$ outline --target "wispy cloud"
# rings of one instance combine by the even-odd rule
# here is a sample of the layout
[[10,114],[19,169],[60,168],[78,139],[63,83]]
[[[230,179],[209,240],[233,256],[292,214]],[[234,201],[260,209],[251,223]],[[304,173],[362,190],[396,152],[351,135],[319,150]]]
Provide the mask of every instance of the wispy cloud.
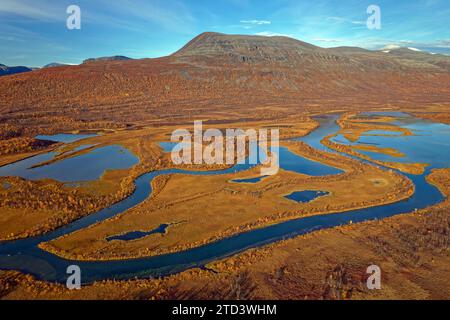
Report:
[[422,48],[431,48],[446,49],[450,49],[450,39],[443,39],[445,40],[440,40],[429,42],[418,41],[408,40],[390,41],[386,41],[386,45],[381,48],[384,49],[393,49],[402,47],[406,47],[412,50],[416,49],[417,50],[422,51]]
[[327,38],[315,38],[311,40],[321,42],[328,43],[341,43],[345,41],[341,39]]
[[8,36],[0,35],[0,40],[4,41],[21,42],[25,42],[25,40],[17,38],[18,37],[12,36]]
[[243,24],[254,25],[270,25],[271,23],[271,21],[265,20],[242,20],[239,22]]
[[291,37],[292,39],[293,35],[291,34],[286,34],[273,32],[267,31],[262,31],[264,32],[259,32],[255,33],[255,35],[262,36],[271,37],[278,36]]
[[[184,33],[188,33],[192,31],[192,26],[197,21],[190,13],[188,9],[182,2],[176,1],[172,1],[168,2],[164,1],[123,0],[115,2],[103,0],[96,0],[96,10],[82,1],[78,4],[82,11],[82,18],[84,23],[94,24],[132,31],[138,31],[143,28],[141,22],[146,22],[155,24],[167,30]],[[63,21],[67,19],[66,9],[69,2],[63,1],[39,0],[41,1],[27,0],[0,0],[0,15],[2,18],[2,23],[13,15],[21,16],[29,20],[35,20],[48,22]]]
[[[133,18],[139,20],[136,24],[142,27],[141,22],[146,22],[155,24],[167,30],[174,32],[187,34],[192,32],[197,21],[194,16],[190,13],[188,9],[182,2],[176,1],[151,1],[153,2],[138,0],[123,0],[115,2],[103,0],[106,8],[115,12],[115,16],[119,15],[129,23],[124,24],[129,28],[132,28],[133,23],[130,25],[129,21],[134,21],[126,18]],[[101,16],[94,13],[93,12],[91,20],[94,22],[100,23],[104,21],[107,23],[111,16],[107,14]],[[116,24],[117,27],[121,27],[122,23],[119,20]],[[97,21],[93,20],[97,18]]]
[[65,10],[58,10],[62,8],[61,7],[50,2],[45,0],[39,1],[39,2],[27,0],[2,0],[0,3],[0,14],[7,15],[11,15],[11,14],[20,16],[35,20],[46,21],[61,21],[66,19]]
[[18,55],[10,56],[9,59],[12,60],[22,60],[26,58],[28,56],[24,54],[20,54]]
[[354,20],[342,17],[332,16],[334,17],[327,17],[327,20],[330,21],[334,21],[340,23],[347,23],[357,25],[365,25],[366,23],[366,21],[358,20]]

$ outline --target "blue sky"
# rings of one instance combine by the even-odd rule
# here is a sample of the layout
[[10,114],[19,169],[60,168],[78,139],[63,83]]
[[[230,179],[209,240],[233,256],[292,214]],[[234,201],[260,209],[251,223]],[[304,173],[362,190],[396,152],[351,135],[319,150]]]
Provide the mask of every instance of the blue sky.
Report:
[[[174,52],[195,36],[204,31],[211,31],[234,34],[267,35],[284,35],[325,47],[331,47],[347,45],[378,49],[388,46],[398,46],[411,47],[429,51],[450,54],[450,0],[444,0],[289,0],[85,0],[0,0],[0,63],[8,65],[24,65],[37,67],[53,62],[77,64],[90,57],[122,55],[138,58],[163,56]],[[382,30],[369,30],[366,25],[367,7],[373,3],[381,8]],[[73,4],[81,7],[81,30],[67,30],[66,25],[66,8]]]

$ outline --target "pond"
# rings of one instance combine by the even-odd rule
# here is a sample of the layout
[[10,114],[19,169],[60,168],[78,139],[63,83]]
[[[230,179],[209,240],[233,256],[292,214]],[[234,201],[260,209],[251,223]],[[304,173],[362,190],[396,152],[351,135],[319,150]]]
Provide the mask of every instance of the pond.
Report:
[[94,149],[86,153],[67,158],[47,164],[43,164],[52,160],[57,156],[57,152],[50,152],[32,157],[4,166],[0,167],[0,176],[15,176],[30,180],[52,179],[57,181],[64,182],[92,181],[100,178],[106,170],[127,169],[139,163],[139,159],[125,148],[117,145],[112,145]]
[[320,197],[322,197],[328,195],[329,193],[324,191],[304,190],[305,191],[300,191],[294,192],[284,197],[290,200],[292,200],[299,203],[307,203],[312,201]]
[[265,175],[266,176],[262,176],[253,178],[249,178],[237,179],[231,180],[232,182],[237,183],[248,183],[253,184],[257,183],[261,181],[265,178],[270,177]]
[[130,241],[135,240],[154,234],[164,234],[167,232],[167,228],[171,225],[167,224],[162,224],[157,228],[151,231],[147,232],[139,231],[135,231],[124,234],[122,235],[109,237],[105,240],[110,241],[117,240],[126,241]]
[[90,138],[97,136],[97,134],[74,134],[60,133],[62,134],[48,135],[39,135],[34,138],[41,140],[45,140],[57,142],[62,142],[67,144],[70,143],[85,139]]
[[[422,163],[431,164],[435,167],[443,168],[449,166],[450,162],[450,126],[442,123],[437,123],[427,120],[418,119],[407,114],[400,113],[401,117],[396,118],[395,124],[400,127],[412,130],[413,136],[406,136],[399,134],[393,134],[390,130],[388,135],[376,135],[370,134],[362,135],[358,142],[350,142],[341,134],[331,139],[334,142],[351,146],[364,144],[369,145],[375,145],[379,148],[391,148],[397,150],[402,153],[405,157],[395,157],[385,154],[376,152],[359,150],[357,151],[368,156],[375,160],[400,162],[403,163]],[[382,113],[388,116],[389,113]],[[398,113],[393,114],[398,116]],[[385,133],[385,131],[380,132]]]

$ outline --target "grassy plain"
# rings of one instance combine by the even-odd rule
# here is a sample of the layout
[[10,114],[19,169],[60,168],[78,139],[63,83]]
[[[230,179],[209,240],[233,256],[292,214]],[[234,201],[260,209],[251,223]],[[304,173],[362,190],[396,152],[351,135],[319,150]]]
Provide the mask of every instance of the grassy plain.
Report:
[[[448,239],[450,227],[449,216],[450,204],[447,200],[439,205],[416,212],[387,219],[319,231],[245,252],[210,264],[205,270],[195,269],[161,279],[99,282],[84,287],[79,291],[67,291],[64,286],[43,282],[17,272],[0,272],[0,296],[4,299],[265,299],[382,299],[390,298],[411,299],[448,299],[450,285]],[[185,175],[162,176],[154,182],[155,192],[151,199],[115,218],[43,245],[45,249],[62,256],[80,259],[121,259],[159,254],[192,247],[229,235],[285,220],[308,215],[340,211],[397,201],[410,195],[412,191],[409,181],[396,174],[340,156],[311,149],[299,142],[283,141],[284,145],[294,152],[313,160],[333,165],[344,170],[343,174],[326,177],[313,177],[282,171],[278,176],[266,178],[256,185],[230,183],[231,179],[259,176],[257,169],[233,175],[196,177]],[[92,143],[100,145],[120,144],[139,156],[140,164],[129,170],[107,172],[100,180],[71,189],[61,188],[61,194],[76,190],[78,200],[85,194],[93,197],[92,204],[101,207],[111,202],[97,200],[115,195],[117,201],[131,192],[133,179],[142,173],[171,166],[167,154],[163,153],[157,142],[167,140],[173,126],[162,126],[157,128],[141,128],[130,130],[117,130],[93,139]],[[25,231],[3,230],[26,236],[33,227],[42,225],[41,219],[55,214],[53,202],[45,203],[39,211],[23,203],[3,216],[3,227],[21,216]],[[105,241],[106,237],[137,230],[148,231],[168,222],[180,222],[170,228],[166,235],[155,235],[131,242]],[[322,197],[308,204],[297,204],[282,197],[301,189],[330,191],[330,197]],[[372,264],[379,264],[383,273],[383,288],[379,291],[370,291],[365,287],[366,267]],[[292,121],[281,126],[284,137],[306,134],[318,125],[307,119],[303,121]],[[445,195],[449,194],[450,169],[434,170],[429,180],[438,186]],[[45,189],[57,189],[58,185],[55,181],[27,182],[34,191],[38,185]],[[47,229],[38,229],[39,233],[68,222],[60,220]],[[78,215],[63,213],[72,220],[91,211]],[[271,125],[260,121],[250,125],[266,126]],[[11,183],[26,184],[20,178]],[[182,188],[186,185],[195,185],[195,188]],[[375,125],[370,125],[365,130],[373,130]]]
[[[409,214],[400,215],[380,221],[368,222],[319,231],[251,250],[226,259],[209,264],[206,270],[194,269],[161,279],[118,281],[109,280],[95,283],[74,291],[67,290],[64,286],[35,280],[32,276],[24,275],[17,272],[0,272],[0,296],[4,299],[203,299],[447,299],[450,293],[449,255],[450,213],[450,169],[440,169],[433,172],[428,179],[446,195],[447,199],[441,204]],[[371,264],[378,264],[382,271],[382,290],[368,290],[365,284],[367,278],[366,269]]]
[[[108,206],[123,199],[132,193],[134,189],[133,181],[142,174],[155,170],[173,167],[168,154],[164,153],[159,145],[159,141],[168,141],[172,131],[180,126],[143,127],[129,129],[103,130],[101,135],[63,146],[59,144],[38,151],[0,156],[0,164],[3,165],[45,152],[55,151],[59,154],[50,163],[86,153],[95,148],[116,144],[125,147],[139,158],[139,164],[127,170],[110,170],[105,172],[99,180],[92,181],[73,186],[69,186],[53,180],[29,181],[19,178],[0,178],[0,184],[8,183],[9,188],[0,188],[0,206],[2,210],[1,221],[6,222],[0,225],[0,239],[9,240],[28,237],[44,233]],[[295,116],[275,122],[282,127],[280,137],[285,138],[305,135],[317,127],[317,123],[304,116]],[[243,126],[236,124],[238,128],[270,127],[274,123],[267,121],[246,122]],[[213,165],[209,166],[183,166],[183,169],[209,170],[226,168],[222,165]],[[76,148],[87,144],[96,146],[77,152],[71,152]],[[223,122],[209,127],[229,128],[227,121]],[[191,122],[185,126],[190,130]],[[11,222],[21,220],[20,224]]]
[[[194,247],[245,231],[291,219],[310,215],[339,212],[376,205],[395,202],[409,197],[415,191],[412,183],[401,175],[334,154],[315,150],[303,143],[284,141],[284,145],[294,152],[312,160],[335,166],[344,170],[343,174],[319,177],[314,177],[282,170],[275,176],[268,177],[256,184],[231,183],[232,179],[258,176],[259,168],[236,174],[201,176],[178,174],[158,178],[153,184],[155,194],[141,204],[113,218],[47,243],[41,244],[41,248],[67,258],[83,260],[107,260],[158,255]],[[156,229],[163,224],[171,225],[165,234],[155,234],[132,241],[106,241],[109,237],[135,231],[147,232]],[[331,194],[308,203],[297,203],[283,197],[293,192],[303,190],[327,191]]]

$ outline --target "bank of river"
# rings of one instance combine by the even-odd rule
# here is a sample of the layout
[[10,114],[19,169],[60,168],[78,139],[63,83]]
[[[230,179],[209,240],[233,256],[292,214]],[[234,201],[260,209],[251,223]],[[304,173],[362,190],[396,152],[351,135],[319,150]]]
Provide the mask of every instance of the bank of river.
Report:
[[[195,248],[180,252],[147,258],[117,261],[100,261],[96,262],[74,261],[61,258],[38,248],[39,243],[50,241],[64,235],[87,227],[97,222],[112,217],[137,205],[149,197],[152,191],[151,181],[159,175],[180,173],[185,174],[205,175],[230,173],[249,169],[251,165],[238,165],[230,169],[208,172],[195,172],[183,170],[169,169],[145,174],[135,180],[136,188],[133,194],[119,203],[67,225],[45,235],[27,239],[7,242],[0,245],[0,269],[17,270],[32,274],[42,280],[65,282],[67,277],[66,270],[69,265],[76,264],[82,269],[82,282],[87,283],[98,280],[109,279],[128,279],[136,277],[149,277],[162,276],[178,272],[195,267],[201,267],[214,260],[221,259],[254,247],[321,229],[376,219],[381,219],[398,214],[409,212],[441,202],[443,198],[442,194],[425,180],[431,169],[450,163],[440,160],[432,160],[437,154],[430,153],[427,163],[431,164],[423,175],[416,175],[406,174],[415,184],[415,192],[413,196],[406,200],[391,204],[339,213],[319,215],[296,219],[243,233]],[[324,137],[337,132],[339,128],[335,122],[338,116],[334,115],[326,115],[318,118],[321,124],[319,128],[306,137],[299,139],[313,147],[322,150],[331,151],[320,143]],[[428,136],[431,142],[434,138],[433,133]],[[280,164],[283,169],[283,160]],[[445,152],[449,153],[448,147]],[[289,165],[294,165],[289,161]]]

